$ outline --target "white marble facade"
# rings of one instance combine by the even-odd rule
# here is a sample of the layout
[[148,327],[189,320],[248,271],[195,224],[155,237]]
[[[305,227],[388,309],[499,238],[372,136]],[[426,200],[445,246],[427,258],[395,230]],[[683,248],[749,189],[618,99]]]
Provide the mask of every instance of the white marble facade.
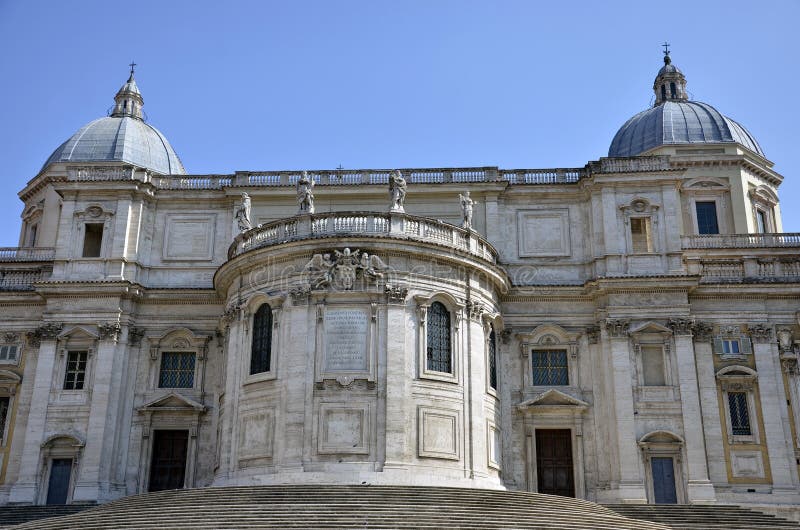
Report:
[[[389,170],[308,171],[316,186],[300,189],[301,172],[244,172],[219,176],[164,174],[122,161],[56,161],[46,166],[20,193],[25,206],[19,248],[0,251],[0,339],[20,349],[13,362],[0,359],[0,393],[9,405],[3,436],[0,502],[47,503],[54,487],[64,487],[65,502],[102,502],[154,488],[154,473],[169,479],[156,444],[179,445],[178,487],[296,483],[422,484],[552,491],[551,478],[567,494],[601,502],[668,502],[691,503],[793,504],[800,502],[797,345],[800,290],[800,236],[781,233],[777,188],[782,179],[763,156],[736,142],[707,142],[700,146],[664,145],[641,156],[602,159],[574,169],[505,170],[497,168],[403,169],[408,192],[404,204],[388,194]],[[708,212],[697,203],[713,203],[719,234],[700,234],[698,216]],[[269,337],[269,359],[254,367],[257,345],[254,336]],[[464,228],[459,195],[471,191],[471,228]],[[298,197],[309,192],[317,213],[298,213]],[[53,483],[57,463],[69,463],[66,487]],[[674,476],[672,492],[664,479],[665,465]]]

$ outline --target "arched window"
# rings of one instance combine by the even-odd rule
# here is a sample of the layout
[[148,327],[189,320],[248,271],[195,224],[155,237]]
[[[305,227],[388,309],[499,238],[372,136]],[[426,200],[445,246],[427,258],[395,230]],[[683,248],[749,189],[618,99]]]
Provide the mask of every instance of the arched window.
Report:
[[256,312],[253,319],[253,327],[251,355],[250,375],[270,371],[271,365],[272,325],[272,311],[270,306],[265,303],[260,306]]
[[666,100],[666,85],[662,85],[661,88],[661,97],[662,101],[665,100]]
[[489,383],[491,388],[497,391],[497,380],[496,357],[496,334],[493,326],[491,326],[489,335],[488,352],[489,378]]
[[677,97],[677,93],[676,86],[674,82],[671,82],[670,85],[670,91],[672,99]]
[[452,369],[451,340],[451,319],[450,314],[446,307],[440,302],[433,302],[430,307],[428,313],[427,338],[427,369],[433,371],[451,373]]

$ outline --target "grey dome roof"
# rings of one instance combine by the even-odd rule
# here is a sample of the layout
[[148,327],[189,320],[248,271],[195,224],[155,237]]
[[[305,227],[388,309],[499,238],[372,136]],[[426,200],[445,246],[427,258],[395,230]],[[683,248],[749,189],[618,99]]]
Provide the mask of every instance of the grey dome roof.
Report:
[[185,174],[186,172],[178,156],[162,133],[140,119],[124,116],[98,118],[84,126],[53,152],[42,169],[55,162],[92,162],[115,161],[125,162],[163,174]]
[[638,155],[662,145],[736,142],[760,155],[765,156],[761,148],[753,136],[740,124],[725,116],[708,104],[696,101],[666,101],[661,104],[636,114],[623,125],[616,134],[609,149],[608,157],[625,157]]

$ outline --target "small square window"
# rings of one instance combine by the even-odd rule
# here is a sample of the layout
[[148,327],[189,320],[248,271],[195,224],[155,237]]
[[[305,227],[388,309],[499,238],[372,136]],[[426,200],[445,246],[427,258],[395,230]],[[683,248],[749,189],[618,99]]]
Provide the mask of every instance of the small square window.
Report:
[[193,388],[194,384],[195,360],[195,353],[189,352],[162,352],[160,373],[159,378],[159,388]]
[[566,350],[532,350],[533,377],[533,386],[565,386],[569,385],[567,354]]
[[63,388],[66,390],[83,390],[85,383],[88,351],[69,351],[67,355],[67,361]]
[[82,257],[100,257],[101,255],[103,231],[103,223],[86,223],[85,228],[84,241]]

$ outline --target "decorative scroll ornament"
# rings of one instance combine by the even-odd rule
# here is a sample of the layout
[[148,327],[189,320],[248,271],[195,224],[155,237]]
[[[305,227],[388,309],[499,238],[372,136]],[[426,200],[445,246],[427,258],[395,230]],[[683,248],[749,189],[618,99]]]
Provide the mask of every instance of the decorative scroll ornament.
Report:
[[483,304],[472,300],[467,300],[465,305],[468,313],[469,317],[474,320],[480,320],[484,310]]
[[589,344],[597,344],[599,340],[600,334],[600,327],[596,325],[586,327],[586,331],[585,331]]
[[767,325],[763,324],[756,324],[749,326],[749,331],[753,339],[757,342],[763,343],[770,342],[773,338],[773,331],[772,326]]
[[306,285],[297,285],[292,287],[289,293],[292,300],[293,304],[297,305],[304,304],[308,303],[311,291],[310,287]]
[[312,290],[319,290],[331,288],[349,291],[352,290],[357,280],[361,279],[367,282],[376,282],[383,279],[389,268],[380,257],[358,250],[352,251],[348,247],[342,251],[334,250],[333,258],[330,253],[320,254],[315,254],[302,270]]
[[606,329],[609,335],[613,338],[626,338],[630,324],[628,320],[616,319],[607,319],[605,322]]
[[15,343],[19,341],[19,336],[17,333],[11,332],[7,332],[2,334],[2,342],[7,344],[11,343],[11,344]]
[[700,342],[707,342],[712,339],[713,331],[713,326],[706,322],[700,321],[695,321],[692,326],[692,332],[694,336],[695,341]]
[[38,347],[42,340],[55,340],[61,332],[63,328],[63,323],[48,323],[39,327],[32,332],[27,333],[27,340],[31,346]]
[[98,329],[99,335],[101,340],[110,340],[116,342],[118,339],[121,332],[121,325],[117,322],[110,323],[102,323],[98,324]]
[[128,343],[132,346],[138,346],[141,342],[141,341],[146,331],[142,328],[130,327],[128,331]]
[[408,294],[408,289],[404,287],[394,285],[386,284],[384,290],[387,297],[387,302],[391,304],[403,304],[405,301]]
[[675,335],[691,335],[694,322],[692,319],[686,318],[670,318],[667,324],[672,330]]

